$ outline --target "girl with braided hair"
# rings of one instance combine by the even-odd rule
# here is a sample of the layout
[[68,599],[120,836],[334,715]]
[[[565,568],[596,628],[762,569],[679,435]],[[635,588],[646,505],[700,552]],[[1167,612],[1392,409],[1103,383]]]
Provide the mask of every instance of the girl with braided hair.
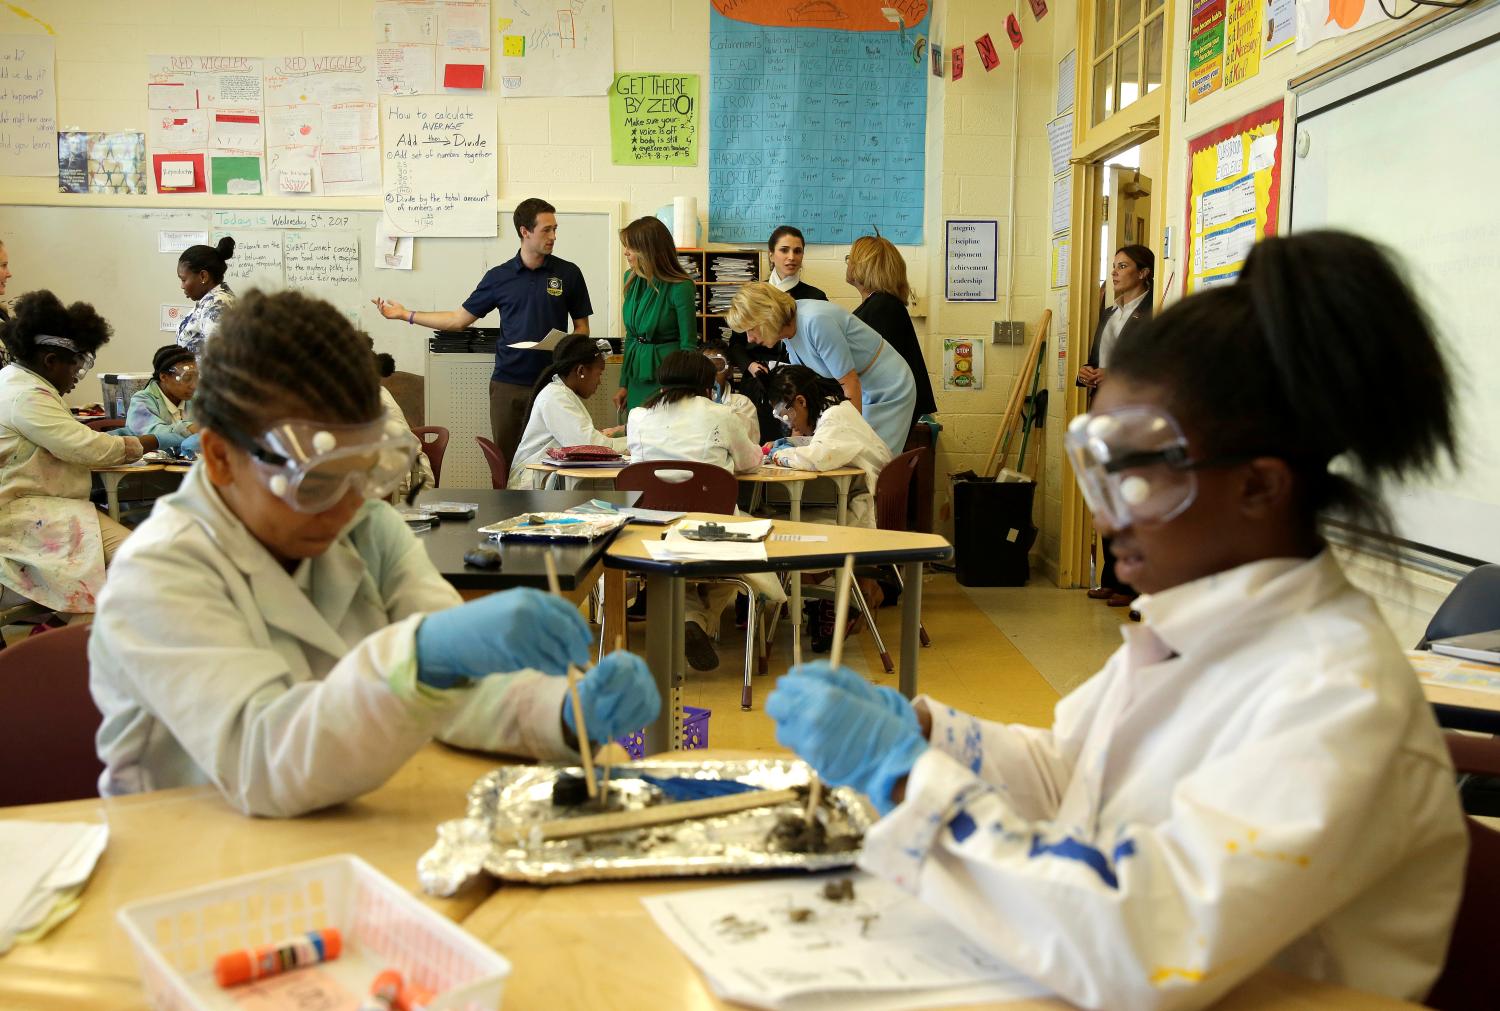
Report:
[[[178,493],[162,499],[118,557],[119,570],[103,594],[90,643],[91,689],[104,719],[97,738],[105,796],[210,781],[245,814],[289,817],[351,799],[377,787],[434,736],[459,746],[571,761],[578,755],[571,708],[563,708],[568,666],[589,663],[591,635],[575,607],[556,597],[521,588],[463,603],[384,496],[408,473],[418,444],[409,429],[383,412],[370,345],[332,305],[294,293],[250,293],[224,319],[220,333],[206,346],[195,400],[202,429],[200,458]],[[621,651],[601,659],[579,686],[590,736],[603,741],[654,719],[660,703],[643,661]]]
[[610,347],[607,341],[580,334],[570,334],[558,342],[551,365],[541,373],[534,387],[525,427],[511,465],[508,486],[513,489],[541,488],[545,473],[527,470],[528,464],[545,461],[547,451],[554,448],[583,445],[607,446],[621,452],[625,449],[624,426],[614,426],[601,431],[595,427],[586,403],[597,391],[602,379]]
[[91,469],[133,462],[158,445],[151,435],[118,437],[92,430],[73,417],[63,399],[93,366],[96,351],[110,339],[111,329],[90,304],[76,303],[66,307],[50,290],[24,294],[16,303],[14,316],[0,328],[11,362],[0,370],[0,586],[0,604],[9,607],[29,600],[66,614],[92,613],[105,580],[105,569],[130,531],[90,503]]

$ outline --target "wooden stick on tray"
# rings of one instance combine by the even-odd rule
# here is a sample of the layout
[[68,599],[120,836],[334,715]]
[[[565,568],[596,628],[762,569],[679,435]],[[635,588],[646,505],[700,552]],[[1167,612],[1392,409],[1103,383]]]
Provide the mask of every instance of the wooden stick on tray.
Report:
[[627,830],[733,813],[763,807],[771,807],[794,801],[798,798],[798,789],[790,788],[775,791],[757,790],[698,800],[658,805],[632,810],[548,821],[529,828],[517,828],[514,834],[515,841],[523,844],[532,840],[560,839]]
[[[854,578],[854,555],[846,555],[844,565],[840,571],[837,582],[834,625],[830,655],[830,666],[836,670],[841,665],[852,583]],[[814,773],[811,779],[805,818],[808,824],[812,824],[821,801],[823,790],[822,780]]]
[[[568,689],[578,737],[588,798],[592,799],[598,797],[598,786],[593,769],[592,745],[587,733],[584,714],[579,697],[578,684],[580,675],[575,665],[569,664],[567,673]],[[551,549],[543,555],[550,593],[562,598],[559,578]]]

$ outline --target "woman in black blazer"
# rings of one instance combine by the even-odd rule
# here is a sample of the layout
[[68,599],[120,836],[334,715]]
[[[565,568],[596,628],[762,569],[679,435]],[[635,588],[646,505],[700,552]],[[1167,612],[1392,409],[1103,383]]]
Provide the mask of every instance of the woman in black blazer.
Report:
[[[1111,264],[1110,280],[1115,302],[1104,310],[1093,338],[1087,363],[1080,367],[1076,385],[1089,388],[1091,397],[1107,372],[1114,348],[1123,339],[1152,317],[1154,298],[1154,254],[1143,245],[1133,244],[1117,249]],[[1111,607],[1129,606],[1137,594],[1135,590],[1117,579],[1109,539],[1101,539],[1100,586],[1087,592],[1091,598],[1104,600]]]
[[907,308],[911,295],[904,261],[894,244],[881,236],[863,236],[855,240],[846,259],[846,280],[859,292],[862,301],[852,314],[879,333],[908,364],[916,387],[916,397],[913,408],[912,424],[923,415],[935,413],[937,408],[922,349]]

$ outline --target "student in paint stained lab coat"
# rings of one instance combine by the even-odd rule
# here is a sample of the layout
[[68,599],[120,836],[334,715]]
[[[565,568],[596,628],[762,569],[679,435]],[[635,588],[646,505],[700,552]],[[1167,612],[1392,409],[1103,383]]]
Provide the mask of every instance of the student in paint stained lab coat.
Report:
[[824,471],[856,466],[863,471],[863,484],[856,489],[849,507],[849,525],[875,529],[876,515],[873,492],[880,473],[893,458],[891,451],[845,396],[841,386],[803,366],[789,365],[779,368],[770,379],[768,390],[776,413],[790,429],[792,438],[771,445],[768,461],[778,466],[809,471]]
[[525,425],[510,471],[509,487],[513,489],[542,488],[548,476],[546,472],[527,470],[528,464],[546,462],[546,451],[555,448],[586,445],[604,446],[620,451],[625,450],[624,426],[613,426],[602,431],[596,428],[585,401],[597,392],[602,379],[610,346],[608,341],[583,334],[572,334],[560,340],[553,354],[553,361],[537,380]]
[[[1122,340],[1090,412],[1074,420],[1065,445],[1099,528],[1111,535],[1121,574],[1141,590],[1142,625],[1123,627],[1124,643],[1097,675],[1059,703],[1051,729],[989,723],[921,697],[912,705],[846,670],[808,664],[784,676],[766,704],[780,742],[801,754],[831,783],[856,785],[885,813],[866,838],[860,865],[905,886],[1007,962],[1084,1008],[1205,1008],[1264,966],[1394,997],[1421,1000],[1442,967],[1465,872],[1466,830],[1445,745],[1413,672],[1370,599],[1352,587],[1319,535],[1320,514],[1379,518],[1378,479],[1422,473],[1454,450],[1453,388],[1436,341],[1400,270],[1376,246],[1349,234],[1324,232],[1269,239],[1254,248],[1238,283],[1192,296]],[[1357,399],[1384,404],[1388,422],[1377,426],[1346,405]],[[1338,456],[1357,466],[1329,471]]]
[[[410,431],[383,412],[369,343],[331,305],[293,293],[251,293],[229,315],[202,358],[198,402],[203,452],[180,492],[161,500],[118,557],[118,575],[105,587],[89,644],[92,694],[103,718],[97,737],[105,796],[208,781],[245,814],[288,817],[351,799],[379,786],[430,739],[547,759],[571,759],[578,753],[571,709],[564,705],[567,666],[588,664],[591,633],[571,603],[531,590],[505,591],[463,604],[393,508],[381,499],[409,472],[417,444]],[[597,740],[627,732],[655,716],[660,704],[643,661],[619,651],[589,670],[579,687],[588,729]]]

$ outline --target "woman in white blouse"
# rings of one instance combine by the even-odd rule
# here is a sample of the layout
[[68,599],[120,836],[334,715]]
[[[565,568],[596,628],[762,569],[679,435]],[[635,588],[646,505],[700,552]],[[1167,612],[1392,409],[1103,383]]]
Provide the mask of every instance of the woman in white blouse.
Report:
[[607,341],[572,333],[561,340],[555,350],[553,363],[540,376],[535,387],[527,421],[511,465],[508,486],[513,489],[539,488],[547,475],[526,469],[530,463],[543,462],[548,449],[581,445],[600,445],[623,451],[626,440],[620,436],[623,426],[616,426],[600,431],[595,426],[585,401],[597,391],[602,379],[610,346]]

